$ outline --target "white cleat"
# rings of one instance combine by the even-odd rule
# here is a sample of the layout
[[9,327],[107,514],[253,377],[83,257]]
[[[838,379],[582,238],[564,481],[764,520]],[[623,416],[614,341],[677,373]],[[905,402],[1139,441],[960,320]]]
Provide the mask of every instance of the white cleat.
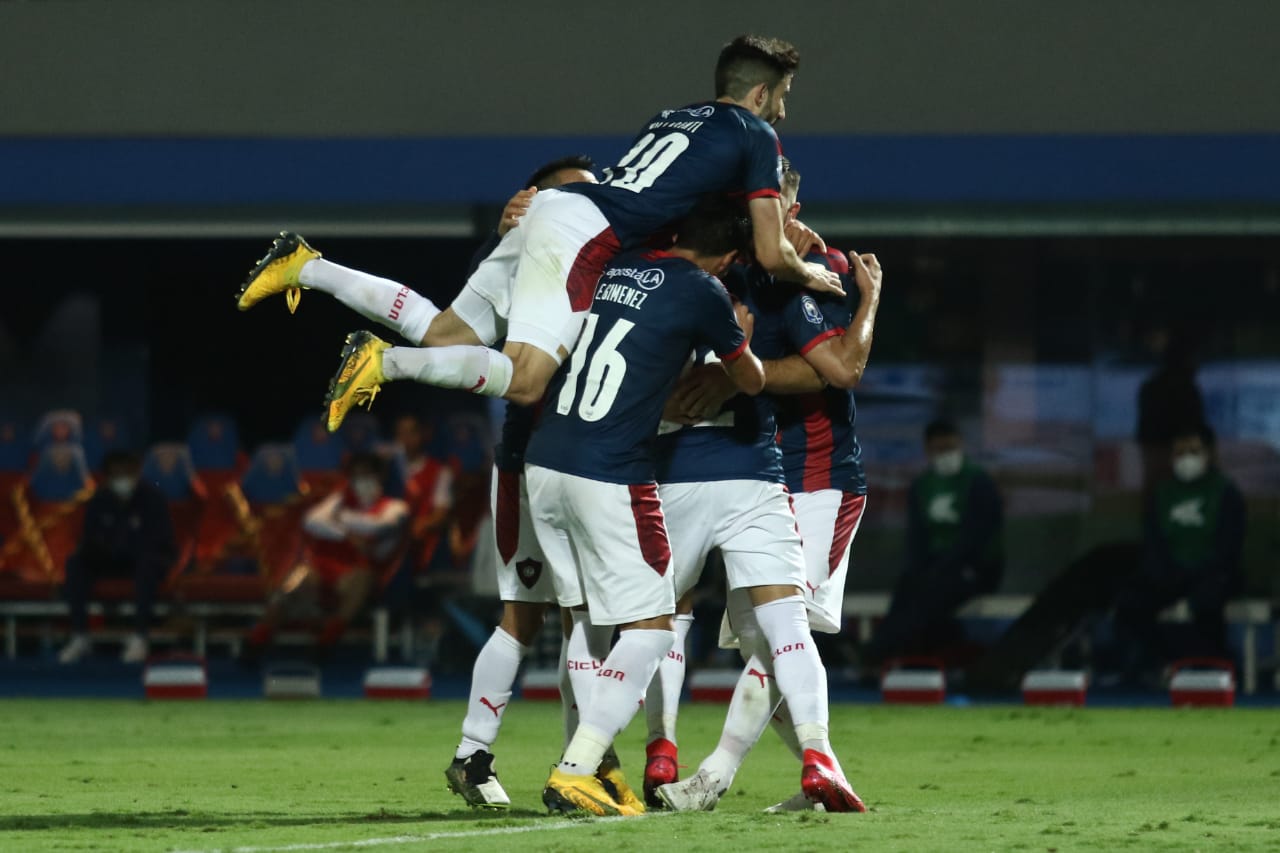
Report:
[[705,770],[699,769],[695,774],[682,781],[661,785],[656,790],[657,795],[669,809],[679,812],[698,811],[710,811],[714,810],[723,792],[718,781]]
[[782,813],[812,810],[825,813],[825,807],[821,804],[816,804],[808,799],[802,791],[787,799],[765,809],[763,813]]

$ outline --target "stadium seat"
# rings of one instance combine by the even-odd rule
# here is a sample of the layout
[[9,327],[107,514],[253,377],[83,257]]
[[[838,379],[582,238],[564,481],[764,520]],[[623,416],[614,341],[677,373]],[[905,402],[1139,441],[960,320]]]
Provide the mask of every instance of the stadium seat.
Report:
[[238,429],[234,419],[228,415],[212,414],[198,418],[190,429],[187,442],[194,467],[202,476],[207,472],[238,472],[244,467],[244,456],[240,449]]
[[241,532],[258,564],[258,577],[269,585],[275,583],[296,565],[301,553],[302,541],[302,516],[307,507],[308,486],[301,479],[292,447],[286,444],[268,444],[258,449],[238,487],[231,492]]
[[202,515],[207,504],[208,494],[206,487],[195,471],[187,445],[180,443],[164,443],[152,447],[145,456],[141,474],[142,478],[158,488],[166,497],[179,553],[166,582],[166,586],[174,584],[189,567],[195,556],[197,540]]
[[25,429],[21,423],[13,419],[0,418],[0,548],[13,538],[18,529],[18,519],[15,509],[13,497],[14,490],[24,482],[30,457],[30,447]]
[[347,450],[342,438],[329,432],[321,418],[308,416],[301,421],[294,435],[293,446],[295,457],[303,482],[307,484],[313,494],[326,494],[343,480],[342,464]]
[[83,446],[84,438],[83,419],[77,411],[66,409],[49,411],[38,422],[32,438],[32,446],[34,450],[39,451],[54,443],[72,443]]
[[238,428],[230,416],[216,414],[201,417],[193,423],[188,436],[188,447],[192,463],[208,494],[208,500],[201,516],[196,549],[197,574],[211,572],[229,555],[241,531],[231,497],[244,465],[244,456],[239,447]]
[[377,442],[381,440],[381,430],[376,417],[368,412],[356,411],[348,414],[339,433],[342,437],[348,452],[368,452],[372,450]]
[[128,422],[124,418],[112,417],[99,417],[91,419],[88,426],[85,430],[83,444],[87,462],[91,472],[100,472],[105,455],[113,451],[132,449],[131,432]]
[[0,548],[0,566],[20,580],[42,583],[60,584],[65,570],[65,560],[76,547],[84,504],[92,494],[94,486],[80,444],[54,443],[41,450],[29,479],[14,490],[11,496],[19,524],[19,531]]

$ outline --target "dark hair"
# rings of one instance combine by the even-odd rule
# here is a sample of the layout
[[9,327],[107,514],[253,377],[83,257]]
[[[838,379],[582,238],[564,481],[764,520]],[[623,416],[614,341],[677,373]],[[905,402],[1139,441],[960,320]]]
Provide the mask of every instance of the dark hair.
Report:
[[799,172],[795,170],[789,158],[782,156],[780,159],[782,172],[781,183],[783,191],[789,190],[798,193],[798,188],[801,180],[801,176]]
[[1206,422],[1190,422],[1177,425],[1170,433],[1170,439],[1174,441],[1185,438],[1198,437],[1207,449],[1213,449],[1216,445],[1216,433]]
[[772,91],[787,75],[795,73],[799,66],[799,52],[793,45],[780,39],[749,35],[742,35],[725,45],[720,54],[715,68],[715,94],[717,98],[728,96],[736,100],[744,98],[751,89],[763,82]]
[[929,422],[924,431],[924,440],[926,443],[936,438],[956,436],[960,434],[956,424],[948,418],[940,417]]
[[380,480],[385,476],[386,467],[382,458],[375,453],[367,452],[359,452],[351,454],[346,463],[346,471],[349,476],[354,476],[357,471],[364,471],[373,474]]
[[523,187],[535,187],[540,190],[552,188],[558,184],[549,183],[549,179],[557,172],[567,169],[574,169],[593,172],[595,168],[595,163],[588,155],[578,154],[563,157],[549,162],[539,167],[524,183]]
[[720,256],[732,251],[749,253],[752,245],[752,228],[750,219],[742,204],[726,196],[713,194],[703,196],[694,207],[676,226],[676,246],[703,256]]
[[134,451],[126,449],[117,449],[107,452],[104,456],[102,462],[102,468],[104,472],[117,469],[135,469],[140,467],[141,461],[139,456]]

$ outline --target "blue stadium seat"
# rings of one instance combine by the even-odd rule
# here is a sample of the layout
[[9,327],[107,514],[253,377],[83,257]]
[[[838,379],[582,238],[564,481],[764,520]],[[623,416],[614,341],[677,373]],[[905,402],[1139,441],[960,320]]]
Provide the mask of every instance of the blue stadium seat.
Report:
[[245,498],[252,504],[282,504],[306,494],[293,449],[289,444],[276,443],[261,446],[255,453],[249,466],[241,480],[240,487]]
[[192,461],[197,472],[213,471],[226,472],[235,471],[240,467],[243,458],[240,451],[238,428],[233,418],[224,414],[210,414],[197,419],[193,424],[188,435],[188,444]]
[[38,451],[54,443],[71,443],[83,446],[84,436],[83,419],[77,411],[67,409],[49,411],[39,419],[33,435],[32,448]]
[[313,472],[340,472],[347,447],[343,438],[328,431],[322,418],[308,416],[300,422],[294,434],[293,446],[298,467],[306,475]]
[[143,479],[159,488],[169,501],[179,501],[204,498],[204,488],[195,470],[189,449],[182,443],[163,443],[154,446],[146,453],[141,474]]
[[23,473],[27,470],[31,455],[31,446],[25,429],[22,423],[14,419],[0,417],[0,473]]
[[91,487],[93,483],[82,447],[77,443],[62,442],[48,445],[40,453],[29,479],[28,487],[32,497],[39,501],[53,503],[72,501],[85,489]]
[[83,444],[87,461],[91,471],[100,471],[104,458],[108,453],[119,450],[128,450],[133,448],[131,430],[127,419],[116,417],[99,417],[91,419],[84,433]]

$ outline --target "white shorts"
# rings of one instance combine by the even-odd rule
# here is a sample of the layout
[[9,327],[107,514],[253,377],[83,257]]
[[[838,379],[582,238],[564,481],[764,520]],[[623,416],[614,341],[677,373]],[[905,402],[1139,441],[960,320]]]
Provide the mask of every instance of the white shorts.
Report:
[[535,536],[530,510],[526,480],[523,475],[494,468],[491,490],[492,527],[496,541],[498,589],[500,600],[527,603],[554,603],[564,607],[576,607],[583,603],[581,587],[567,541],[557,540],[554,551],[546,551]]
[[860,524],[865,506],[865,496],[833,489],[794,494],[794,507],[803,545],[806,572],[805,597],[812,629],[824,633],[838,633],[840,629],[845,586],[849,565],[852,541]]
[[527,464],[526,477],[535,534],[545,551],[549,542],[565,541],[569,542],[593,625],[617,625],[675,613],[675,595],[670,568],[671,552],[656,484],[626,485],[597,481]]
[[504,337],[511,342],[531,344],[561,362],[560,350],[572,351],[604,267],[620,246],[603,214],[589,199],[575,193],[544,189],[536,195],[518,226],[510,230],[469,279],[452,305],[454,312],[474,330],[484,344],[489,345]]
[[666,483],[659,486],[670,537],[677,599],[695,585],[710,551],[717,548],[721,551],[730,590],[758,586],[790,584],[803,588],[805,577],[804,557],[789,494],[782,484],[755,480],[729,480],[691,483]]

